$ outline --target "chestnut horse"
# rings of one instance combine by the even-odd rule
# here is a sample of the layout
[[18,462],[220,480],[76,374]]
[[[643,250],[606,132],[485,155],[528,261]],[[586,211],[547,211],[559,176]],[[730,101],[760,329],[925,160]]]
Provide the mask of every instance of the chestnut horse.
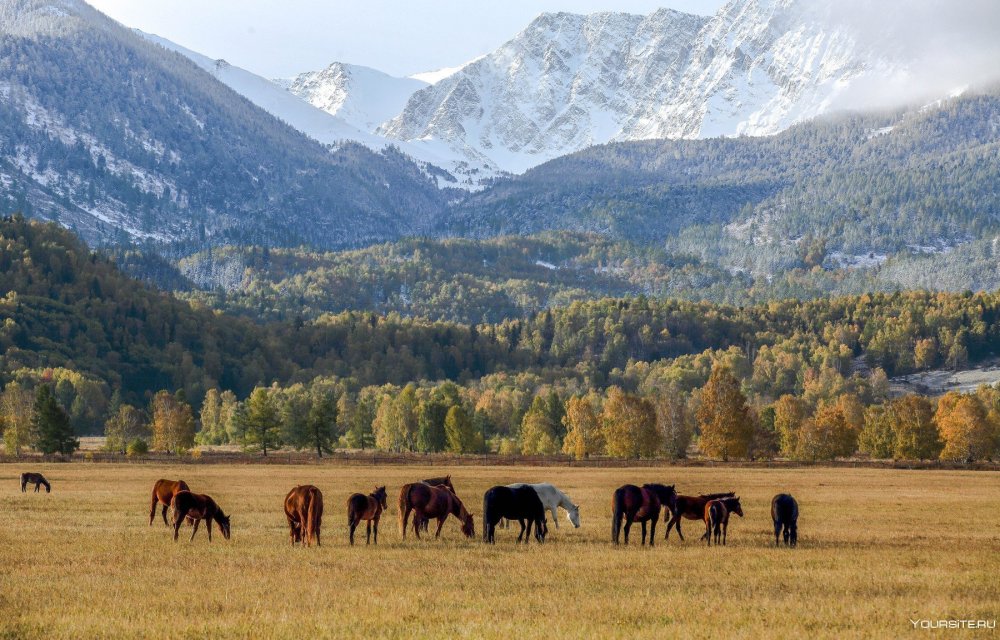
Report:
[[714,499],[707,502],[703,516],[706,526],[706,531],[702,538],[707,540],[711,547],[711,536],[714,532],[716,544],[719,544],[721,533],[721,543],[725,547],[730,513],[734,513],[742,518],[744,514],[738,497],[733,496]]
[[[452,483],[450,474],[442,477],[429,478],[420,481],[430,486],[437,486],[442,485],[446,487],[454,493],[455,493],[455,489]],[[429,524],[429,520],[425,520],[420,524],[423,531],[428,531]]]
[[210,496],[203,494],[196,494],[183,490],[176,493],[171,500],[174,520],[174,541],[177,541],[181,523],[187,518],[193,519],[194,523],[191,539],[192,541],[202,520],[207,521],[208,536],[210,543],[212,539],[212,521],[217,522],[225,539],[230,539],[230,519]]
[[705,494],[697,496],[689,496],[679,495],[675,497],[674,503],[665,515],[664,519],[669,520],[664,540],[669,539],[670,528],[676,527],[678,535],[682,541],[684,540],[680,524],[682,518],[693,520],[704,520],[705,506],[709,500],[732,497],[736,494],[732,492]]
[[162,504],[162,516],[165,526],[169,526],[167,518],[167,510],[174,495],[181,491],[190,491],[189,486],[182,480],[173,481],[164,479],[161,479],[155,482],[152,492],[151,505],[149,523],[151,526],[155,517],[157,504]]
[[51,492],[51,486],[49,482],[42,474],[33,472],[23,472],[20,477],[20,486],[22,492],[27,492],[26,488],[29,483],[34,485],[34,492],[39,492],[40,486],[45,486],[47,494]]
[[383,511],[387,509],[387,497],[386,486],[376,487],[374,492],[368,495],[356,493],[348,498],[347,505],[350,544],[353,545],[356,528],[362,520],[367,521],[366,544],[371,542],[373,530],[374,528],[374,543],[377,544],[379,519]]
[[293,488],[286,496],[284,503],[284,508],[290,529],[290,537],[292,546],[298,542],[308,547],[314,541],[320,547],[320,538],[323,507],[323,500],[321,491],[317,487],[310,485],[301,485]]
[[407,524],[411,510],[414,514],[413,531],[419,540],[421,524],[426,520],[436,518],[438,522],[435,538],[439,537],[442,526],[450,513],[460,520],[463,534],[469,538],[474,537],[474,525],[473,516],[466,509],[456,494],[445,485],[431,486],[421,482],[404,485],[400,491],[399,500],[400,526],[403,539],[405,539]]
[[646,544],[647,528],[647,522],[650,522],[649,545],[654,545],[656,523],[659,518],[662,505],[656,489],[649,485],[638,486],[627,484],[616,490],[613,495],[612,506],[613,515],[612,526],[612,540],[615,545],[619,544],[619,537],[624,519],[624,543],[628,544],[630,529],[634,522],[640,522],[642,526],[642,544]]

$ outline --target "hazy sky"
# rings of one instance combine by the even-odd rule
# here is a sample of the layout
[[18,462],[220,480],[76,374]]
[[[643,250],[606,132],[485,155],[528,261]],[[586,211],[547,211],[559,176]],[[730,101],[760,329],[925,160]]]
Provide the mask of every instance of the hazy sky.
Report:
[[288,77],[300,72],[323,68],[333,60],[366,65],[398,76],[456,65],[496,48],[522,29],[542,11],[565,11],[583,13],[611,10],[646,14],[664,6],[693,13],[713,14],[725,0],[444,0],[286,0],[279,2],[267,0],[88,0],[92,5],[127,26],[151,32],[213,58],[221,58],[266,77]]

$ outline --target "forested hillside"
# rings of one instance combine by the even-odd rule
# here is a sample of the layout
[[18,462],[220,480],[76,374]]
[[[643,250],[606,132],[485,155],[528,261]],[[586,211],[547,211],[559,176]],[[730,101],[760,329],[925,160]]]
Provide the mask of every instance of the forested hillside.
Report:
[[333,150],[319,144],[255,106],[180,55],[157,46],[82,3],[5,0],[0,3],[0,210],[57,221],[99,244],[174,243],[196,247],[219,243],[257,244],[327,248],[358,246],[420,232],[440,212],[445,196],[419,166],[391,148],[379,154],[359,145],[346,143]]

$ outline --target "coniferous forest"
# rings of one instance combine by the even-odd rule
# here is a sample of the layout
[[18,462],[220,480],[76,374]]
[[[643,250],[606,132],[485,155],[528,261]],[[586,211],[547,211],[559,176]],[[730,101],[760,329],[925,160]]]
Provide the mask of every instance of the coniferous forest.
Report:
[[7,453],[72,451],[78,435],[106,435],[110,450],[140,455],[148,449],[179,452],[206,445],[233,443],[263,454],[281,446],[324,453],[340,447],[406,451],[484,452],[637,458],[701,456],[722,459],[781,458],[823,460],[860,455],[874,458],[980,460],[996,457],[1000,443],[1000,390],[991,387],[934,398],[892,393],[890,377],[929,369],[966,367],[1000,352],[1000,294],[898,292],[803,300],[788,299],[743,306],[637,296],[573,301],[493,322],[459,322],[390,313],[347,311],[265,317],[214,310],[197,297],[181,299],[122,273],[113,258],[93,251],[66,229],[13,216],[0,224],[0,383],[0,416]]

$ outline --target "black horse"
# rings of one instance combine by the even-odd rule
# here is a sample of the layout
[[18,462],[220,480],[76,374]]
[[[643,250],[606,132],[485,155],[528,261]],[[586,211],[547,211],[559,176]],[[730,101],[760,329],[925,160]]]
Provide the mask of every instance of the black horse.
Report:
[[778,494],[772,499],[771,512],[774,525],[775,543],[779,547],[779,536],[782,532],[785,545],[793,547],[797,546],[797,520],[799,513],[797,501],[789,494]]
[[20,485],[22,493],[27,491],[26,487],[30,483],[35,485],[34,492],[39,492],[39,488],[44,485],[47,493],[51,492],[51,485],[41,473],[25,472],[20,475]]
[[495,532],[497,524],[504,518],[518,521],[521,526],[518,542],[523,538],[526,544],[534,523],[535,529],[535,539],[542,544],[547,533],[547,526],[544,507],[535,489],[529,486],[522,486],[513,488],[505,486],[495,486],[485,493],[483,503],[483,515],[484,541],[491,544],[495,543]]

